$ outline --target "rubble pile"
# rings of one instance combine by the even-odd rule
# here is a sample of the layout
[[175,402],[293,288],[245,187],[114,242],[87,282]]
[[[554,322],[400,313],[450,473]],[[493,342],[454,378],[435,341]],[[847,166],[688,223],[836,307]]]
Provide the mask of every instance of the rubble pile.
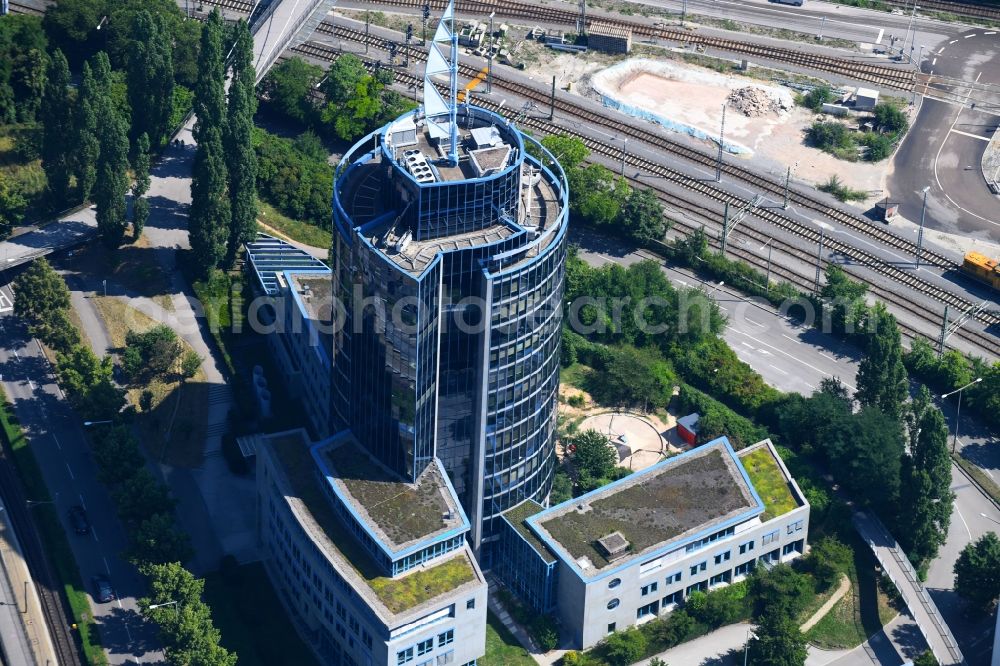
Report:
[[784,103],[773,96],[766,90],[752,86],[748,86],[731,91],[726,100],[728,106],[735,109],[747,117],[759,117],[782,111],[785,107]]

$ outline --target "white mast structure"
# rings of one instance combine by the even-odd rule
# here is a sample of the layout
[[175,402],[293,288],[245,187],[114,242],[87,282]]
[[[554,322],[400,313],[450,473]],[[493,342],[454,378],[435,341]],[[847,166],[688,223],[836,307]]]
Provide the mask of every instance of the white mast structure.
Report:
[[[455,29],[454,0],[450,0],[438,25],[430,47],[424,75],[424,112],[428,125],[428,129],[432,138],[448,141],[448,157],[453,167],[458,164],[457,127],[457,88],[458,50],[458,34]],[[449,99],[444,99],[433,83],[432,77],[439,74],[449,74]],[[451,52],[446,57],[438,45],[448,43]]]

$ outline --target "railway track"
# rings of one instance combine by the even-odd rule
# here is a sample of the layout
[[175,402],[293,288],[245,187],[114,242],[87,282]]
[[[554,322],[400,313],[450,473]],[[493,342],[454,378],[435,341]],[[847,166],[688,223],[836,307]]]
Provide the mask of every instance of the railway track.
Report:
[[[637,37],[677,42],[800,66],[898,90],[912,90],[914,83],[913,70],[881,64],[863,55],[853,58],[825,55],[798,49],[697,34],[683,30],[608,17],[600,17],[602,22],[630,30]],[[456,0],[456,10],[485,16],[493,12],[500,16],[529,19],[533,21],[572,25],[577,22],[579,15],[576,11],[512,0]],[[379,6],[422,8],[425,0],[376,0]],[[432,11],[442,11],[447,0],[428,0]]]
[[57,657],[59,666],[82,666],[78,648],[70,627],[73,620],[67,612],[60,592],[61,586],[53,572],[39,534],[30,515],[28,506],[20,480],[13,468],[13,463],[6,448],[0,446],[0,493],[3,497],[6,511],[22,546],[23,554],[32,578]]
[[[654,132],[584,108],[563,97],[556,97],[555,108],[567,114],[584,119],[593,126],[602,127],[714,170],[717,162],[717,156],[663,136]],[[916,253],[916,244],[874,224],[868,219],[832,206],[817,198],[789,189],[790,204],[812,211],[862,233],[888,246],[911,255]],[[754,186],[762,191],[779,198],[784,196],[784,183],[773,180],[748,168],[723,161],[722,173]],[[324,22],[317,27],[317,31],[334,37],[367,44],[377,48],[384,45],[384,40],[350,28]],[[504,78],[494,73],[493,83],[520,96],[546,106],[551,99],[545,92]],[[940,253],[922,250],[922,260],[937,267],[948,268],[957,266],[954,261]],[[399,52],[419,61],[427,58],[421,48],[402,46]],[[471,79],[479,73],[476,66],[460,65],[460,74]]]
[[[975,3],[957,2],[946,0],[918,0],[918,10],[924,12],[928,11],[949,13],[961,16],[987,20],[1000,21],[1000,7],[990,6],[983,4]],[[914,6],[910,0],[883,0],[886,4],[909,11]]]
[[192,0],[195,7],[202,5],[209,5],[242,13],[249,14],[255,4],[254,0]]
[[[848,258],[856,265],[866,267],[933,299],[963,311],[970,308],[973,303],[879,258],[868,252],[829,237],[824,244],[829,250]],[[664,192],[658,178],[686,190],[695,192],[721,204],[728,203],[735,211],[746,206],[749,202],[718,187],[636,155],[626,155],[626,163],[655,178],[645,186]],[[615,161],[621,158],[621,150],[575,131],[538,118],[525,117],[521,124],[544,134],[567,134],[581,140],[591,152]],[[812,243],[819,243],[820,231],[769,209],[758,208],[751,214],[757,218]],[[299,54],[328,62],[335,60],[339,53],[333,48],[313,42],[308,42],[292,50]],[[987,326],[1000,324],[1000,314],[985,311],[976,318]],[[407,85],[417,84],[422,79],[404,72],[396,72],[397,80]],[[478,103],[485,108],[500,112],[500,105],[480,99]],[[927,320],[936,321],[939,317],[923,314]]]
[[12,1],[8,3],[9,5],[10,14],[44,15],[44,10],[35,6]]

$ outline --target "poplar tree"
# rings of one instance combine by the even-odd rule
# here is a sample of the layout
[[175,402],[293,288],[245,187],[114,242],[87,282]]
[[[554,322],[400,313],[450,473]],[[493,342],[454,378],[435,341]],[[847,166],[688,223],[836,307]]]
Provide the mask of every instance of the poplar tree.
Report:
[[192,179],[192,200],[189,221],[189,236],[196,264],[207,273],[217,266],[223,257],[228,236],[230,216],[230,203],[227,192],[227,175],[223,137],[225,105],[224,92],[224,67],[222,49],[222,21],[217,9],[213,11],[206,21],[202,31],[200,56],[201,66],[195,92],[194,107],[197,119],[194,129],[194,137],[197,143]]
[[41,119],[43,127],[41,157],[49,188],[52,193],[59,202],[65,201],[68,197],[71,173],[71,146],[75,144],[74,136],[73,108],[70,96],[70,74],[67,61],[62,52],[57,49],[50,58],[41,106]]
[[232,266],[241,245],[254,239],[257,231],[256,184],[257,169],[256,154],[251,142],[253,119],[256,109],[255,81],[256,75],[253,63],[253,41],[247,23],[241,20],[235,28],[235,44],[233,55],[232,75],[228,103],[228,117],[225,146],[229,173],[229,190],[231,205],[231,220],[224,264],[227,268]]
[[99,144],[97,134],[97,102],[100,92],[90,64],[85,62],[83,66],[79,97],[76,111],[75,126],[77,142],[75,148],[74,167],[80,201],[89,200],[96,178],[96,165],[99,154]]
[[127,76],[129,99],[132,111],[131,137],[135,140],[144,132],[154,145],[158,145],[167,131],[173,104],[174,72],[170,32],[164,26],[162,17],[158,14],[155,19],[148,11],[143,10],[136,15],[134,27],[134,37],[129,46],[127,65]]
[[127,171],[129,146],[128,135],[128,125],[108,94],[110,85],[110,64],[106,54],[100,51],[95,58],[94,73],[98,88],[95,105],[99,151],[96,167],[96,178],[93,190],[93,197],[96,207],[98,231],[105,244],[113,248],[120,245],[126,228],[126,196],[129,184]]
[[902,405],[908,394],[908,380],[906,370],[903,364],[903,353],[899,329],[895,317],[887,311],[884,305],[880,303],[873,308],[870,315],[868,342],[864,356],[859,365],[856,398],[862,406],[878,406],[885,414],[899,418]]
[[133,196],[133,237],[136,241],[141,235],[149,214],[149,203],[144,195],[148,192],[150,185],[150,143],[148,135],[144,133],[138,137],[135,157],[133,168],[135,179],[132,192]]

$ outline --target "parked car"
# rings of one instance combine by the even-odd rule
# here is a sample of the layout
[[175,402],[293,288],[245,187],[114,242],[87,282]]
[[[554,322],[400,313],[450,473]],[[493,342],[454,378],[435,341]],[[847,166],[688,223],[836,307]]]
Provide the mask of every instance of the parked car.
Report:
[[93,577],[92,580],[94,586],[95,596],[98,603],[107,603],[117,599],[110,581],[106,576],[99,575]]
[[80,535],[90,534],[91,526],[85,510],[82,506],[74,505],[68,510],[68,516],[70,524],[75,532]]

